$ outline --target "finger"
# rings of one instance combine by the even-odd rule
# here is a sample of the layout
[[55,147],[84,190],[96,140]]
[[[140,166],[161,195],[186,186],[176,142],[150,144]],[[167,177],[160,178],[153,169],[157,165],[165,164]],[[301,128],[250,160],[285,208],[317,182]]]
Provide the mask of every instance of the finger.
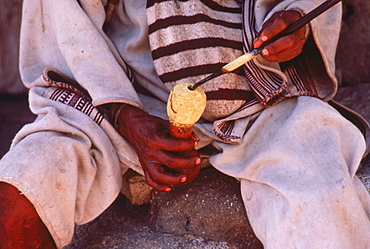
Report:
[[173,169],[188,169],[193,168],[200,164],[201,163],[201,159],[196,151],[192,154],[194,155],[187,154],[189,155],[184,155],[181,153],[161,153],[163,154],[158,160],[161,164]]
[[[272,58],[277,56],[281,57],[282,60],[276,62],[282,62],[287,60],[285,59],[289,57],[292,59],[291,55],[294,54],[296,56],[300,54],[305,43],[305,41],[304,34],[302,38],[300,33],[296,33],[298,34],[294,34],[287,36],[283,37],[276,41],[268,45],[263,49],[261,53],[263,57],[267,60],[272,61]],[[294,53],[298,51],[300,51],[299,53]]]
[[187,178],[185,180],[181,185],[183,185],[187,184],[195,179],[195,177],[199,174],[200,170],[200,165],[198,165],[194,168],[190,169],[181,170],[182,173],[186,174]]
[[254,45],[256,48],[261,46],[265,41],[269,40],[284,30],[292,23],[297,20],[301,17],[301,13],[297,11],[293,10],[289,10],[287,11],[281,11],[274,14],[270,17],[270,19],[265,22],[259,35],[256,40],[255,39]]
[[298,48],[294,50],[289,49],[282,51],[279,53],[273,55],[263,56],[265,59],[271,62],[277,62],[279,63],[291,60],[298,56],[302,51],[303,50]]
[[141,152],[140,161],[143,163],[150,164],[148,163],[164,165],[170,168],[191,168],[196,165],[200,164],[201,160],[198,152],[194,149],[187,151],[181,151],[173,152],[155,149],[148,149],[142,153]]
[[198,140],[194,137],[192,137],[188,139],[181,139],[172,137],[168,134],[169,135],[156,135],[151,139],[147,139],[147,143],[149,147],[156,148],[160,150],[173,151],[186,151],[193,150],[197,145],[199,140]]
[[166,172],[162,166],[158,164],[153,165],[153,164],[148,167],[146,172],[145,173],[145,177],[148,184],[149,185],[158,190],[163,191],[168,191],[168,188],[173,185],[179,185],[187,180],[187,178],[185,174],[177,174]]
[[262,41],[266,41],[272,38],[281,32],[288,27],[289,24],[285,19],[277,18],[272,22],[263,30],[262,31],[260,35]]
[[272,55],[280,53],[289,49],[293,49],[301,45],[296,43],[295,35],[287,35],[289,36],[282,37],[276,41],[266,46],[262,51],[262,55],[267,55],[266,50],[270,56],[271,55]]
[[[201,160],[199,156],[197,151],[193,150],[193,151],[180,152],[178,155],[174,155],[171,153],[166,154],[161,152],[156,154],[163,154],[166,156],[161,156],[157,159],[157,164],[166,169],[163,172],[162,168],[157,169],[157,173],[155,168],[150,171],[151,179],[155,181],[165,181],[165,183],[169,183],[172,185],[182,185],[189,182],[193,180],[199,172]],[[180,183],[176,182],[178,179],[174,178],[175,182],[170,182],[166,179],[161,178],[161,173],[165,178],[167,173],[175,175],[181,175]]]
[[145,179],[147,184],[154,189],[159,191],[166,192],[170,191],[172,190],[171,185],[167,184],[158,183],[152,180],[151,179],[151,178],[146,175],[145,174]]

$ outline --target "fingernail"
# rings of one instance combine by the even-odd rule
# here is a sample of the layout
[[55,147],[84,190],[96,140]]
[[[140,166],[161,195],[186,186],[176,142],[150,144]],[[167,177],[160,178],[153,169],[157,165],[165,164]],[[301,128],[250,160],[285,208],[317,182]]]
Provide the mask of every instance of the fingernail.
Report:
[[263,42],[267,41],[268,39],[268,37],[264,35],[261,35],[259,39],[260,40]]
[[194,144],[194,148],[198,145],[198,141],[195,141]]
[[258,48],[259,47],[263,44],[262,43],[260,40],[258,40],[254,42],[254,47]]
[[181,183],[185,182],[187,179],[187,177],[182,177],[180,181],[181,181]]
[[194,134],[192,134],[192,138],[197,141],[199,141],[200,140],[198,136]]
[[172,189],[168,187],[164,189],[166,190],[165,191],[169,192],[169,191],[173,190]]
[[269,54],[268,50],[267,49],[263,49],[261,53],[266,56]]
[[196,166],[197,165],[201,163],[201,159],[199,158],[198,157],[195,161]]

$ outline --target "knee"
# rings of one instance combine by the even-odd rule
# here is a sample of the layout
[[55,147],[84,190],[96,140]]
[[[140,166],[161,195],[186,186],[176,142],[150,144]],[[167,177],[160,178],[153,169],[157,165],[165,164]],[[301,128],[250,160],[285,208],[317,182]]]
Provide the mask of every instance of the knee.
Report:
[[25,217],[30,217],[37,216],[36,211],[33,206],[23,194],[15,187],[9,184],[4,182],[0,182],[0,199],[2,200],[0,203],[0,208],[3,212],[0,212],[0,220],[10,220],[16,218],[20,216]]
[[0,182],[0,200],[1,198],[0,207],[0,248],[55,248],[54,242],[50,234],[30,201],[15,187],[4,182]]

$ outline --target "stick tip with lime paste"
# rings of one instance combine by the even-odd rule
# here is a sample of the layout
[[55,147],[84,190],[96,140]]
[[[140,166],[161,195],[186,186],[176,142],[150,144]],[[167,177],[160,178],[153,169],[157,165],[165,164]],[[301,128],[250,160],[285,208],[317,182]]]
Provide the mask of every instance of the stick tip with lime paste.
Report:
[[170,132],[172,136],[180,138],[190,138],[194,124],[199,120],[203,113],[206,105],[206,96],[203,90],[199,87],[193,90],[189,89],[189,86],[194,85],[191,83],[182,83],[175,85],[171,91],[167,104],[167,113],[169,118],[170,126]]

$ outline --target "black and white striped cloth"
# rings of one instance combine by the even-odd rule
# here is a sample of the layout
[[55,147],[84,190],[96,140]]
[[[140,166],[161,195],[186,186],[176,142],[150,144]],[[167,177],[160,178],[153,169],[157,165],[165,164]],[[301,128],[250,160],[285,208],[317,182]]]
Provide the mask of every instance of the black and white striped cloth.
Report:
[[[190,82],[194,83],[201,79],[218,70],[224,65],[251,49],[258,32],[255,27],[255,21],[254,10],[255,0],[246,1],[242,3],[236,0],[148,0],[146,9],[149,28],[149,39],[155,67],[160,78],[170,90],[176,84],[182,82]],[[225,74],[206,83],[202,87],[207,96],[207,106],[203,117],[212,121],[224,118],[236,112],[242,111],[254,104],[261,104],[266,107],[274,104],[287,97],[304,95],[317,96],[312,77],[311,77],[302,55],[293,60],[279,65],[288,80],[284,80],[276,73],[259,68],[254,61],[250,61],[242,68],[232,73]]]
[[[147,15],[149,27],[149,38],[156,70],[161,79],[170,90],[176,84],[182,82],[195,82],[218,70],[227,63],[243,54],[242,27],[242,11],[240,3],[233,0],[223,1],[201,0],[191,0],[187,1],[179,0],[148,0],[147,7]],[[236,70],[235,73],[226,74],[206,83],[202,87],[207,96],[207,105],[204,117],[210,120],[215,120],[229,115],[237,110],[253,96],[243,70]]]

